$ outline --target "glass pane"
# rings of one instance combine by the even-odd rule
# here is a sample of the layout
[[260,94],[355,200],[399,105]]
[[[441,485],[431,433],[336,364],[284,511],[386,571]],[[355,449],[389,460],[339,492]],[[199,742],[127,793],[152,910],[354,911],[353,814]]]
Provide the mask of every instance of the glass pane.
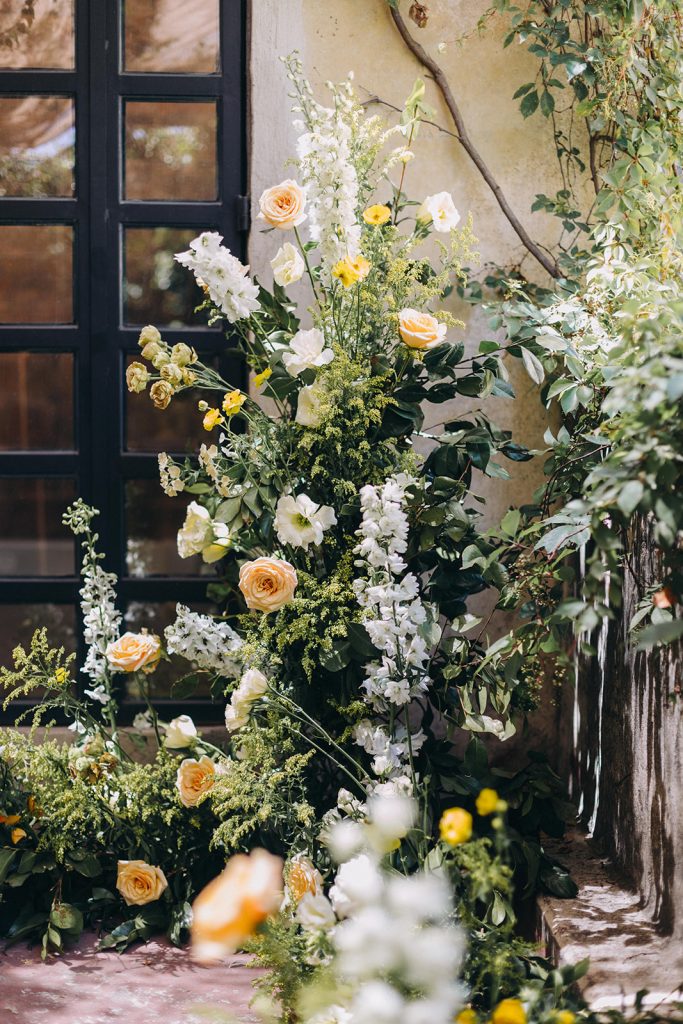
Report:
[[181,559],[177,551],[177,533],[184,520],[188,501],[181,496],[174,500],[164,494],[157,479],[128,481],[125,487],[127,543],[126,553],[127,571],[130,576],[171,575],[213,575],[214,570],[203,562],[200,556],[185,559]]
[[61,521],[63,512],[76,497],[74,481],[63,479],[6,478],[0,478],[0,577],[11,576],[73,575],[75,570],[74,543],[70,533]]
[[125,199],[132,200],[215,200],[217,196],[216,102],[192,102],[130,101],[125,108]]
[[[35,631],[45,626],[51,647],[64,647],[67,653],[75,653],[77,644],[77,634],[76,609],[70,605],[36,604],[8,605],[0,604],[0,666],[9,667],[13,665],[12,652],[17,645],[28,647]],[[72,676],[76,676],[78,670],[75,663],[72,667]],[[36,699],[40,696],[40,691],[36,691],[34,695]]]
[[0,224],[0,323],[25,324],[73,323],[73,228],[64,224],[46,224],[18,225]]
[[74,450],[73,356],[67,353],[53,354],[21,352],[0,353],[0,451],[55,450]]
[[74,160],[75,128],[73,99],[55,96],[29,96],[25,97],[0,97],[0,196],[17,197],[35,197],[72,196],[74,192]]
[[29,68],[74,69],[74,0],[43,0],[39,3],[34,0],[30,3],[17,0],[0,0],[0,68]]
[[201,326],[201,321],[194,314],[194,309],[204,298],[191,273],[174,261],[173,254],[187,249],[191,240],[201,232],[202,228],[180,228],[158,227],[154,228],[126,228],[124,236],[124,280],[123,284],[124,322],[129,325],[142,326],[150,323],[163,327]]
[[[176,619],[176,602],[167,602],[159,604],[151,604],[140,602],[130,602],[125,615],[125,628],[137,633],[141,628],[145,628],[163,638],[163,630]],[[193,672],[193,666],[182,658],[174,656],[172,663],[162,660],[156,670],[145,678],[145,682],[150,686],[150,695],[154,697],[168,698],[172,696],[171,689],[173,682]],[[198,685],[192,697],[210,698],[209,678],[202,673],[198,678]],[[137,682],[130,677],[126,677],[126,695],[132,699],[141,699],[142,695]],[[197,605],[193,603],[192,610],[202,613],[208,613],[213,609],[208,605]]]
[[180,72],[215,73],[218,69],[219,41],[219,0],[125,0],[124,10],[125,24],[125,71],[150,72]]

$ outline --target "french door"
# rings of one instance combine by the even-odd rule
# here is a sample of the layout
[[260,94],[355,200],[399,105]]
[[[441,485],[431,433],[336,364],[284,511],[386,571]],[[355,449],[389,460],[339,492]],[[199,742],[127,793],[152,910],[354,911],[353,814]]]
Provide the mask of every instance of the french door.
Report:
[[[108,568],[120,575],[119,593],[128,628],[162,628],[173,618],[176,600],[201,605],[208,585],[200,563],[179,560],[174,542],[186,502],[165,497],[158,484],[157,453],[197,451],[202,426],[192,392],[179,397],[164,413],[154,409],[146,395],[127,395],[124,379],[126,364],[135,357],[140,327],[152,322],[170,343],[183,340],[223,364],[231,380],[244,381],[244,366],[217,330],[206,328],[192,313],[200,297],[192,279],[171,257],[203,229],[219,230],[231,250],[242,256],[246,234],[244,4],[239,0],[32,0],[22,4],[0,0],[0,663],[8,664],[14,644],[27,641],[36,626],[47,624],[53,644],[79,648],[78,550],[60,520],[65,506],[79,494],[102,511],[97,525]],[[155,673],[157,700],[163,713],[173,712],[170,674]],[[200,695],[182,708],[207,721],[221,712]],[[132,690],[122,695],[128,720],[143,706]]]

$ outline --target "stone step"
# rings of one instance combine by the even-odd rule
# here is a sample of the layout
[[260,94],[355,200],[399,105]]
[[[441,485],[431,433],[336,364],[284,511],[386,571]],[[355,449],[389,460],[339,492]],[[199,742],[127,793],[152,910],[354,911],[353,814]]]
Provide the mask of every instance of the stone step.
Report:
[[627,888],[624,882],[582,833],[574,831],[565,840],[544,842],[546,849],[568,869],[579,887],[578,897],[572,900],[543,896],[538,899],[538,933],[547,956],[560,965],[574,964],[587,957],[591,959],[589,971],[578,983],[583,997],[593,1009],[632,1009],[638,991],[647,990],[643,1007],[657,1007],[662,1019],[683,1021],[683,1011],[674,1004],[683,1001],[683,944],[673,937],[660,934],[642,909],[639,895]]

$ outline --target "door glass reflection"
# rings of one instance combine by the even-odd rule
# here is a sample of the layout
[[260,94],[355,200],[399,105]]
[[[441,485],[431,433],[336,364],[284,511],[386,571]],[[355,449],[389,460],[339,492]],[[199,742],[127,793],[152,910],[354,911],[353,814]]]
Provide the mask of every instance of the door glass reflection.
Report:
[[201,228],[181,228],[157,227],[153,228],[126,228],[124,237],[123,319],[126,324],[136,326],[151,324],[170,327],[201,326],[201,322],[192,311],[203,301],[203,295],[192,274],[175,262],[173,254],[188,249],[191,240],[201,232]]
[[124,9],[125,41],[124,70],[128,72],[175,72],[214,73],[219,70],[219,0],[125,0]]
[[212,567],[203,563],[200,556],[181,559],[177,550],[177,533],[183,522],[188,501],[182,495],[176,500],[170,500],[161,489],[158,479],[130,480],[126,484],[126,532],[127,540],[126,553],[127,571],[130,576],[171,575],[185,575],[212,574]]
[[0,100],[0,196],[17,197],[68,197],[74,195],[74,156],[75,134],[73,99],[56,96],[35,96],[13,97],[2,96]]
[[62,516],[66,508],[75,498],[75,485],[73,480],[54,478],[12,478],[0,478],[0,577],[47,576],[71,575],[75,572],[74,541],[67,528],[62,525]]
[[125,179],[124,198],[130,200],[215,200],[217,195],[216,124],[216,102],[153,102],[129,101],[125,108]]
[[15,0],[0,0],[0,69],[19,69],[23,68],[46,69],[74,69],[74,0],[43,0],[29,4]]
[[73,322],[73,228],[65,224],[0,224],[0,323],[19,324],[60,324]]
[[74,450],[74,434],[73,356],[67,353],[0,352],[0,451],[61,450]]

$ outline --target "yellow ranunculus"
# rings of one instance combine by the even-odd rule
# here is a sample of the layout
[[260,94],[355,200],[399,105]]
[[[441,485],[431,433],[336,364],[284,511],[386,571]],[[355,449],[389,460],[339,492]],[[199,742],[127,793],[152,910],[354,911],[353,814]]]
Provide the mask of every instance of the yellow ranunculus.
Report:
[[238,413],[246,400],[246,396],[240,390],[234,390],[225,394],[222,406],[223,412],[229,417]]
[[363,219],[366,224],[373,226],[380,226],[386,224],[389,220],[391,216],[391,212],[390,208],[382,204],[374,204],[367,208],[363,213]]
[[455,846],[466,842],[471,838],[473,823],[472,815],[464,809],[459,807],[455,807],[444,811],[439,824],[441,838],[450,845]]
[[477,1024],[477,1020],[478,1020],[476,1012],[470,1008],[464,1008],[457,1016],[455,1019],[455,1024]]
[[213,430],[216,426],[224,423],[224,420],[219,409],[215,408],[209,408],[206,412],[203,418],[203,428],[207,431]]
[[501,800],[496,790],[491,788],[483,788],[480,792],[476,800],[476,807],[477,813],[481,816],[487,816],[492,814],[497,811],[501,812],[507,809],[507,805],[505,801]]
[[520,1000],[512,998],[508,998],[501,1001],[494,1010],[491,1017],[491,1024],[526,1024],[527,1018],[524,1007]]
[[258,388],[268,380],[272,374],[272,369],[268,367],[259,373],[254,376],[254,386]]

